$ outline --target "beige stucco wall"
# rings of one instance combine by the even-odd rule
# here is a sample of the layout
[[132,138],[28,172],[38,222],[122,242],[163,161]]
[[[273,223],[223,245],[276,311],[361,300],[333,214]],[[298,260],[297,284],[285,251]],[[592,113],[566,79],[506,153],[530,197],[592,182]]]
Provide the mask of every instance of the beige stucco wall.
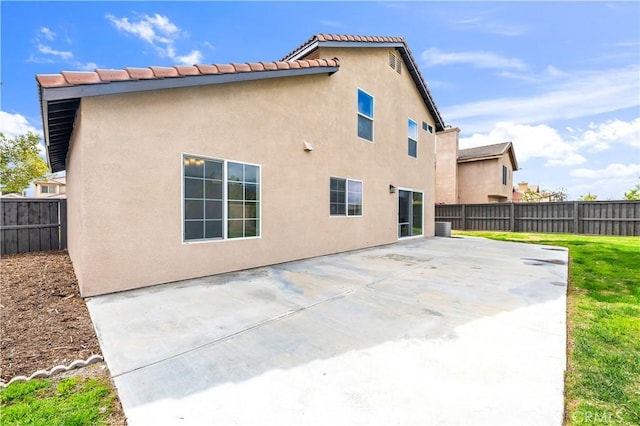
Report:
[[[460,203],[465,204],[497,202],[507,202],[512,200],[513,180],[513,171],[511,162],[507,153],[498,158],[458,163],[458,186]],[[507,166],[507,185],[502,185],[502,165]]]
[[[67,165],[69,220],[69,249],[83,297],[377,245],[397,242],[398,193],[390,194],[388,186],[424,191],[424,236],[433,236],[434,170],[434,136],[420,129],[422,120],[435,125],[408,73],[398,74],[388,66],[388,49],[322,49],[320,57],[340,57],[341,69],[331,77],[326,74],[210,86],[83,98]],[[261,165],[261,238],[182,243],[182,157],[184,153]],[[363,180],[363,217],[330,217],[329,212],[329,177]],[[374,143],[357,138],[357,87],[375,96]],[[407,118],[419,122],[418,159],[407,156]],[[313,152],[303,151],[304,140],[312,144]]]
[[435,192],[435,202],[440,203],[453,204],[458,203],[458,165],[457,160],[459,144],[459,137],[460,129],[456,127],[446,129],[436,134],[436,157],[435,180],[436,187]]

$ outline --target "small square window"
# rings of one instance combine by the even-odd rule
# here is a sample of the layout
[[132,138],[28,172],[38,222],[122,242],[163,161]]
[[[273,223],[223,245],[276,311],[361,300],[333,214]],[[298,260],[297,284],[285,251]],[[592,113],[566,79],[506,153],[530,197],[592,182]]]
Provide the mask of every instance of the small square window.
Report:
[[362,216],[362,182],[357,180],[345,179],[330,177],[330,215],[335,216]]
[[424,130],[428,132],[428,133],[433,134],[434,128],[433,130],[433,126],[428,123],[423,121],[422,124],[423,131]]

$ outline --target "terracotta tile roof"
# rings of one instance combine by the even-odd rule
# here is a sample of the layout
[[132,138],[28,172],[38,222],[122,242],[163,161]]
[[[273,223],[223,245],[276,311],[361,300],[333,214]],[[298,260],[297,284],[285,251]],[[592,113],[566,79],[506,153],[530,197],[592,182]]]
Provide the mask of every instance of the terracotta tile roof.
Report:
[[376,36],[347,35],[331,34],[316,34],[288,54],[284,56],[282,60],[287,60],[302,51],[310,45],[317,41],[320,42],[352,42],[375,43],[401,43],[406,45],[405,39],[402,37]]
[[514,150],[512,142],[503,142],[503,143],[481,146],[459,150],[457,158],[458,162],[466,162],[494,158],[502,155],[509,151],[511,158],[514,171],[518,168]]
[[335,47],[343,45],[347,47],[394,47],[398,49],[402,58],[408,67],[410,74],[422,96],[436,123],[436,130],[441,131],[445,129],[445,123],[434,101],[431,93],[404,38],[400,37],[378,36],[350,35],[332,34],[316,34],[281,59],[288,61],[293,60],[302,59],[313,51],[319,46]]
[[436,123],[436,131],[445,129],[444,123],[430,92],[403,37],[390,37],[318,34],[296,49],[280,61],[221,64],[198,64],[191,66],[178,65],[171,67],[152,66],[147,68],[128,67],[123,69],[98,69],[92,72],[64,71],[58,74],[38,74],[36,78],[39,88],[40,101],[44,127],[47,160],[53,172],[65,170],[68,147],[81,97],[193,86],[268,78],[310,74],[331,73],[338,71],[341,62],[336,58],[328,59],[304,59],[308,54],[319,45],[329,46],[362,47],[383,47],[396,48],[405,62],[406,67]]
[[309,68],[340,67],[338,58],[328,59],[307,60],[303,59],[287,62],[283,61],[248,63],[214,64],[210,65],[198,64],[191,66],[184,66],[178,65],[171,67],[161,67],[153,66],[146,68],[138,68],[128,67],[124,69],[97,69],[91,72],[63,71],[59,74],[42,74],[36,75],[36,79],[41,88],[66,87],[80,85],[116,82],[130,80],[147,80],[204,75],[223,74],[229,74]]

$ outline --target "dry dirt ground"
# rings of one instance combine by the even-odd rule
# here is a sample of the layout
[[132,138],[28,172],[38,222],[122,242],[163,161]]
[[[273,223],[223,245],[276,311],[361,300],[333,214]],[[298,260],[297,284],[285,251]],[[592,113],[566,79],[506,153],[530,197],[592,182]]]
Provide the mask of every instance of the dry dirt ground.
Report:
[[[1,256],[0,265],[0,379],[5,382],[18,375],[29,376],[38,370],[49,370],[56,365],[68,365],[76,359],[85,360],[92,355],[101,353],[85,302],[80,296],[76,279],[70,259],[66,251],[43,252]],[[101,375],[111,380],[107,368],[94,368],[89,370],[85,369],[75,370],[64,374],[91,375]],[[126,424],[118,401],[112,424]]]

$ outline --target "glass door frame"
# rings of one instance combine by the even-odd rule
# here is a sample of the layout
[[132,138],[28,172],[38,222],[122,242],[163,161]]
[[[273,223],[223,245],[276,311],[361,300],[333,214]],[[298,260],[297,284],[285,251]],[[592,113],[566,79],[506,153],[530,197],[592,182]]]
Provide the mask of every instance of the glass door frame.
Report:
[[[424,213],[424,201],[425,203],[424,191],[416,190],[408,188],[399,187],[397,191],[398,196],[397,197],[397,238],[400,239],[420,238],[424,236],[424,224],[425,220]],[[413,236],[413,220],[414,216],[413,209],[413,201],[415,192],[422,195],[421,210],[421,233]],[[409,222],[400,222],[400,206],[401,194],[402,192],[409,193],[410,206],[409,217]],[[410,234],[402,237],[402,226],[406,226],[408,225]]]

